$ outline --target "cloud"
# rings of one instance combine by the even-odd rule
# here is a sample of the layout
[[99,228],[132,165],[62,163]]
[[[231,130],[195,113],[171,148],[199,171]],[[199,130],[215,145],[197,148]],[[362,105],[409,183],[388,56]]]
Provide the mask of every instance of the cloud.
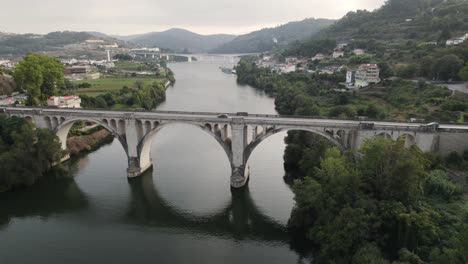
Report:
[[173,27],[182,27],[202,33],[243,33],[266,26],[273,26],[310,17],[325,18],[339,18],[349,11],[360,9],[374,9],[382,5],[385,0],[240,0],[233,1],[217,0],[199,0],[195,1],[179,0],[102,0],[98,1],[92,0],[69,1],[63,0],[14,0],[2,4],[2,15],[0,19],[0,30],[15,32],[34,32],[43,33],[56,30],[98,31],[114,34],[130,34],[164,30]]

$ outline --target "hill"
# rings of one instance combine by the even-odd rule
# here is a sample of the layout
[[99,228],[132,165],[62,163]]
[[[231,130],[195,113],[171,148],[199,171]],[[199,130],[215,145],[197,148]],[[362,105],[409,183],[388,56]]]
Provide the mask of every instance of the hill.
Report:
[[306,20],[292,22],[273,28],[267,28],[244,35],[239,36],[233,40],[216,48],[211,51],[213,53],[248,53],[269,51],[270,50],[277,45],[284,45],[296,40],[306,38],[311,36],[323,29],[333,24],[334,20],[324,19],[317,19],[311,18]]
[[141,35],[122,37],[132,42],[150,47],[155,47],[166,48],[180,52],[185,50],[193,53],[202,52],[206,52],[213,49],[218,46],[230,41],[236,37],[233,35],[220,34],[210,35],[203,35],[182,29],[173,28],[162,32],[154,32]]
[[112,43],[117,42],[121,45],[122,41],[107,37],[98,37],[86,32],[80,32],[65,31],[61,32],[52,32],[45,35],[33,34],[14,34],[2,35],[0,38],[0,55],[18,56],[26,54],[28,52],[47,52],[61,50],[68,45],[82,43],[89,39],[101,39],[108,43]]
[[285,50],[284,55],[314,56],[317,52],[330,53],[336,45],[331,45],[331,41],[335,42],[349,42],[353,48],[362,48],[377,54],[406,51],[412,51],[401,45],[419,46],[438,44],[443,45],[447,39],[468,33],[468,0],[389,0],[380,8],[373,11],[359,10],[355,12],[350,12],[331,26],[322,30],[311,38],[292,43]]
[[399,40],[414,40],[439,41],[442,32],[445,31],[446,37],[450,35],[454,36],[468,30],[468,0],[389,0],[380,8],[372,12],[364,10],[360,10],[356,12],[350,12],[330,27],[321,31],[316,37],[340,39],[346,40],[353,39]]

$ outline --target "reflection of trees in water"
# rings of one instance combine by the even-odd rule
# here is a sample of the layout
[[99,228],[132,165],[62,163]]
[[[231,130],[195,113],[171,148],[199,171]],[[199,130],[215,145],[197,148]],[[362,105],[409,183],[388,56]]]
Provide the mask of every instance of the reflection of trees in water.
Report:
[[126,221],[130,223],[134,222],[145,225],[177,228],[189,230],[192,232],[224,237],[230,237],[240,240],[247,239],[281,243],[289,243],[292,249],[297,252],[302,256],[307,254],[307,246],[304,248],[304,240],[300,241],[295,238],[288,232],[287,228],[262,214],[256,206],[253,201],[248,188],[238,189],[231,191],[232,197],[231,202],[225,208],[214,214],[207,216],[197,216],[184,212],[173,207],[161,197],[154,185],[151,171],[134,180],[130,181],[131,197],[129,209],[126,215]]
[[79,188],[73,178],[69,176],[69,173],[62,170],[57,170],[42,178],[34,185],[30,187],[0,194],[0,229],[8,224],[12,218],[31,217],[39,216],[44,217],[48,217],[54,214],[64,213],[88,208],[88,201],[86,196]]

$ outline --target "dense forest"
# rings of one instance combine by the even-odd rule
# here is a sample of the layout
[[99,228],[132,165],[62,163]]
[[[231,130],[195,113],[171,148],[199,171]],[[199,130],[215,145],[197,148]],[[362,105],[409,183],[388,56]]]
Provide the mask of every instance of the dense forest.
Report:
[[[379,139],[363,144],[361,158],[354,160],[351,155],[341,154],[337,148],[328,148],[314,172],[301,180],[295,180],[294,189],[296,205],[289,222],[291,228],[301,230],[316,246],[316,257],[313,263],[445,263],[462,264],[468,262],[468,209],[466,199],[466,186],[456,183],[449,175],[438,159],[431,154],[423,154],[417,147],[405,148],[403,140],[395,141]],[[465,157],[464,170],[468,167],[468,157]]]
[[0,172],[0,191],[8,190],[12,188],[31,185],[40,177],[51,168],[52,164],[59,162],[63,155],[60,143],[54,133],[49,130],[35,128],[33,124],[21,118],[15,117],[8,118],[0,114]]

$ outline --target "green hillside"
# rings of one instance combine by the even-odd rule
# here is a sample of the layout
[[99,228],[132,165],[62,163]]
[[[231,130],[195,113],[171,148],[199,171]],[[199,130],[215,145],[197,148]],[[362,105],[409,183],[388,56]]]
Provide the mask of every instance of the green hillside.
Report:
[[97,37],[89,33],[85,32],[60,31],[56,32],[52,32],[45,35],[33,34],[22,34],[0,35],[0,55],[22,55],[31,52],[44,52],[58,50],[63,48],[64,46],[72,44],[78,44],[90,39],[102,39],[112,43],[116,42],[118,43],[122,43],[122,41],[107,37]]
[[350,12],[330,27],[320,32],[316,37],[325,38],[333,38],[343,40],[358,39],[394,40],[409,39],[432,41],[438,41],[441,34],[444,30],[446,35],[441,37],[454,36],[468,30],[468,0],[389,0],[382,7],[372,12],[362,10],[355,12]]
[[206,52],[235,38],[234,35],[219,34],[211,35],[202,35],[182,29],[174,28],[161,32],[154,32],[145,34],[126,37],[126,40],[139,44],[151,47],[167,48],[179,52],[191,52],[193,53]]
[[300,21],[292,22],[273,28],[267,28],[244,35],[239,36],[233,40],[222,45],[211,51],[213,53],[249,53],[269,51],[276,46],[281,46],[297,40],[309,37],[330,25],[334,22],[334,20],[324,19],[317,19],[311,18]]

